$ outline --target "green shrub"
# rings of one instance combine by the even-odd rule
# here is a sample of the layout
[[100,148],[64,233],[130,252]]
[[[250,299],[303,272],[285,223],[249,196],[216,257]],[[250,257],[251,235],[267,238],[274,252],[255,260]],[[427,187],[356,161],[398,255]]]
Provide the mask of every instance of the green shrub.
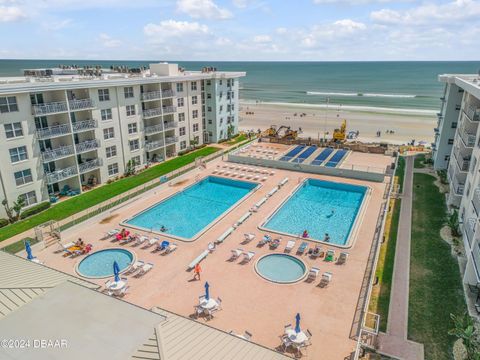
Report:
[[21,213],[21,219],[24,219],[35,214],[36,214],[49,208],[51,204],[49,203],[51,202],[43,202],[39,204],[27,209]]
[[5,226],[9,224],[9,221],[7,219],[1,218],[0,219],[0,228]]

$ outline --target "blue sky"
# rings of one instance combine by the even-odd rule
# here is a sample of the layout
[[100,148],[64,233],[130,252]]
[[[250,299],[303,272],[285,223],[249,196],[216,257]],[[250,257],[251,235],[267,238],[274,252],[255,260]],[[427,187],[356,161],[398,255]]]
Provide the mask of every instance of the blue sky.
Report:
[[391,60],[480,60],[480,0],[415,1],[411,0],[186,0],[0,0],[0,32],[2,40],[0,58],[94,59],[183,60]]

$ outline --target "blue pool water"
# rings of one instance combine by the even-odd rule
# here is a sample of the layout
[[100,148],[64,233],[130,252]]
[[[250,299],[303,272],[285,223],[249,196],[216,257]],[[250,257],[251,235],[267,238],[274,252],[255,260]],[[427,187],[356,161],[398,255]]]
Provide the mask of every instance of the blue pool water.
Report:
[[352,227],[356,218],[364,197],[367,187],[311,179],[307,179],[297,190],[273,215],[263,226],[267,230],[277,231],[297,236],[307,230],[311,239],[323,240],[326,232],[330,237],[330,243],[341,245],[346,245]]
[[149,230],[158,231],[163,226],[167,229],[164,233],[187,239],[193,238],[213,221],[254,189],[257,185],[256,183],[210,176],[199,182],[145,210],[125,222],[127,224]]
[[113,266],[114,261],[118,261],[117,262],[121,271],[125,270],[133,261],[134,257],[130,251],[123,249],[104,249],[91,254],[84,258],[79,264],[77,268],[78,273],[84,277],[97,278],[109,277],[114,275]]
[[306,274],[306,266],[302,261],[293,256],[285,254],[270,254],[260,258],[256,265],[256,270],[259,274],[261,276],[268,280],[281,283],[291,283],[299,280]]

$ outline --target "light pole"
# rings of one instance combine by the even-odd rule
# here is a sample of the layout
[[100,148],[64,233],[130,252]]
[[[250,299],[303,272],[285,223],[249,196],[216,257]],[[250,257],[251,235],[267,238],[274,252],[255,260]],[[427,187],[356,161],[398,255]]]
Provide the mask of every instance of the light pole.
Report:
[[325,112],[324,129],[324,144],[326,140],[327,125],[327,122],[328,110],[330,98],[328,96],[326,99],[326,108]]

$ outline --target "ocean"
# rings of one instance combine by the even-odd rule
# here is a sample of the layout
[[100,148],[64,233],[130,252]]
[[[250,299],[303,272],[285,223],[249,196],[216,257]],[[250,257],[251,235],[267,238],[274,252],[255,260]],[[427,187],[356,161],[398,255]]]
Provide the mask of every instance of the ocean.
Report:
[[[445,73],[479,73],[480,61],[450,62],[210,62],[190,62],[178,61],[179,64],[189,70],[198,70],[205,66],[213,66],[220,70],[231,71],[245,71],[247,76],[241,79],[240,99],[247,102],[257,102],[312,104],[322,105],[327,103],[344,105],[350,107],[363,107],[425,110],[425,112],[437,112],[440,106],[440,97],[443,91],[443,84],[438,82],[437,75]],[[153,61],[93,61],[71,60],[0,60],[0,76],[17,76],[22,74],[22,69],[58,66],[58,64],[97,65],[108,67],[113,64],[133,67],[146,66]]]

